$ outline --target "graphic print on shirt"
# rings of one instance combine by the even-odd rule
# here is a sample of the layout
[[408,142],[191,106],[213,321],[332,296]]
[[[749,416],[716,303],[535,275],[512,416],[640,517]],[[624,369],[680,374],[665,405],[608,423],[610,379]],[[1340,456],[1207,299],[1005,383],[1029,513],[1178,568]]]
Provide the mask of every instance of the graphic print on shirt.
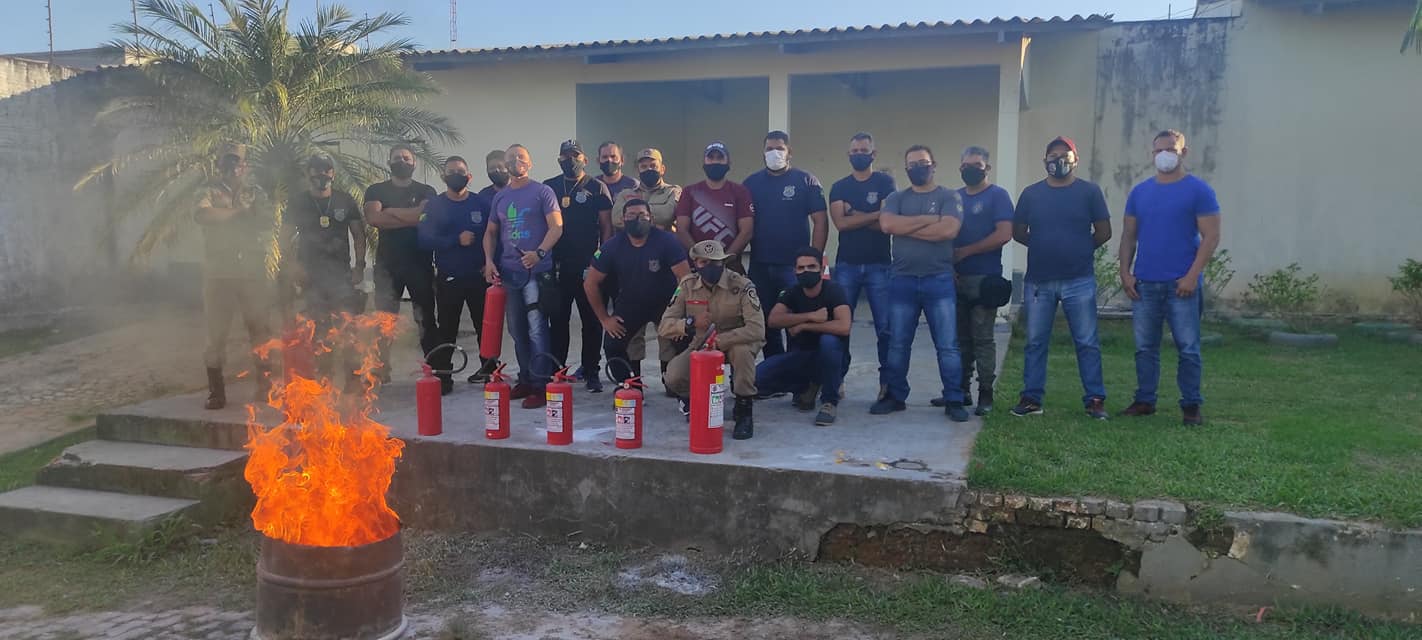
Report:
[[518,209],[515,203],[510,203],[506,210],[506,218],[508,222],[509,230],[509,239],[514,242],[527,239],[531,237],[531,233],[527,226],[527,218],[531,212],[531,208],[522,209]]

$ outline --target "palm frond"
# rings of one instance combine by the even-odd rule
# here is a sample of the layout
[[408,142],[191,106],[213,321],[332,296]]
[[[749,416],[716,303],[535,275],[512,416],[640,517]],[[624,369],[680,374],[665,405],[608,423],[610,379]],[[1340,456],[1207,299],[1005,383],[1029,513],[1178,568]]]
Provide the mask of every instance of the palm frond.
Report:
[[1409,47],[1414,48],[1417,54],[1422,55],[1422,0],[1419,0],[1404,37],[1400,49],[1400,53],[1405,53]]

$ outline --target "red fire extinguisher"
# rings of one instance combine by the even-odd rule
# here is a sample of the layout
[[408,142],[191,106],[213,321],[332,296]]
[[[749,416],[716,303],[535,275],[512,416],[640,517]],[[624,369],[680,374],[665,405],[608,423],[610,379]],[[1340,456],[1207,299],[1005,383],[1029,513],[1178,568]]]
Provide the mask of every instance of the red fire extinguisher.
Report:
[[314,324],[308,320],[289,322],[283,334],[281,345],[284,379],[288,385],[297,377],[315,379],[314,339]]
[[[642,390],[643,386],[640,376],[633,375],[622,382],[614,395],[615,446],[620,449],[637,449],[642,446],[643,432],[643,407],[644,395]],[[611,366],[607,369],[611,378]]]
[[507,295],[507,290],[501,285],[501,281],[496,278],[494,282],[486,291],[481,334],[480,339],[480,355],[486,362],[500,357],[504,330],[504,318]]
[[503,372],[504,364],[499,364],[490,375],[490,381],[484,385],[484,409],[486,432],[486,438],[491,440],[506,439],[510,436],[509,422],[510,392],[510,387]]
[[551,445],[570,445],[573,440],[573,396],[571,383],[576,379],[568,374],[568,368],[564,367],[555,373],[552,380],[546,387],[546,421],[547,443]]
[[428,363],[421,363],[422,369],[422,375],[416,383],[418,433],[422,436],[436,436],[442,434],[442,414],[441,387],[439,379],[434,375],[434,371]]
[[725,379],[723,370],[724,354],[715,347],[715,331],[713,326],[702,349],[693,351],[690,357],[690,451],[699,454],[714,454],[723,451],[723,434]]

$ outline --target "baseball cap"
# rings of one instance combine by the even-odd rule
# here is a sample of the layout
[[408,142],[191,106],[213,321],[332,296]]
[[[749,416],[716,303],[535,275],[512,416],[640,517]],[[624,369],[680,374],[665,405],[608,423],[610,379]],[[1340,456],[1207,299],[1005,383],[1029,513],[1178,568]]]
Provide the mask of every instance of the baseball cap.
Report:
[[721,243],[715,240],[704,240],[693,245],[690,251],[690,257],[716,261],[723,260],[728,257]]
[[1047,145],[1046,149],[1048,153],[1054,145],[1064,144],[1072,153],[1078,153],[1077,147],[1075,143],[1071,138],[1064,136],[1058,136]]
[[652,158],[659,162],[663,162],[663,157],[661,151],[655,148],[645,148],[640,151],[637,156],[637,161],[646,158]]
[[720,141],[715,141],[706,146],[703,156],[709,156],[713,151],[720,152],[729,162],[730,158],[729,152],[725,144]]
[[560,155],[570,153],[582,154],[583,151],[579,143],[572,138],[561,143],[559,151]]

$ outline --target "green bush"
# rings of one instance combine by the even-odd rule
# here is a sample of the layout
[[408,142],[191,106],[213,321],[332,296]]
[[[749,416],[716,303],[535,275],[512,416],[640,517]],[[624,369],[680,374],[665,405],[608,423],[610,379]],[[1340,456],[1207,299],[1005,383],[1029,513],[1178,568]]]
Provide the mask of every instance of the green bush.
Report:
[[1389,278],[1393,289],[1403,297],[1410,320],[1416,325],[1422,328],[1422,261],[1407,259],[1398,269],[1398,276]]
[[1204,291],[1207,301],[1221,300],[1224,291],[1232,280],[1236,272],[1230,267],[1231,259],[1228,250],[1220,250],[1215,253],[1207,264],[1203,272],[1204,282]]
[[1320,296],[1319,278],[1317,274],[1303,275],[1301,267],[1295,262],[1285,268],[1254,276],[1244,296],[1244,302],[1248,307],[1284,321],[1292,331],[1307,332],[1310,327],[1309,312],[1313,310]]
[[1097,296],[1098,306],[1106,306],[1122,293],[1123,287],[1120,280],[1119,262],[1117,256],[1109,250],[1107,245],[1103,245],[1096,248],[1094,255],[1094,266],[1097,289]]

